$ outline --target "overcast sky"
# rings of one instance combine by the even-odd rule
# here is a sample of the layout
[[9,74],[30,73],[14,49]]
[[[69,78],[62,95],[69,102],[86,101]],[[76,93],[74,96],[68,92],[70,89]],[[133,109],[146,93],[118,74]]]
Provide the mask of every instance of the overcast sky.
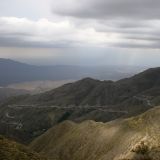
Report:
[[160,1],[156,0],[0,0],[0,57],[5,58],[9,58],[35,64],[44,64],[93,65],[106,65],[110,64],[117,65],[137,65],[160,66],[160,60]]

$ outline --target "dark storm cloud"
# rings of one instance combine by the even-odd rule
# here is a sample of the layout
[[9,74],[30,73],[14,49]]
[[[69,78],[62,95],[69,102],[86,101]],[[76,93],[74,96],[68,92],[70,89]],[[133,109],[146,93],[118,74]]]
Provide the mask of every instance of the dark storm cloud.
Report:
[[[160,17],[160,9],[159,11],[160,5],[160,1],[158,0],[80,0],[82,1],[76,0],[58,0],[60,1],[55,3],[53,8],[53,12],[61,15],[77,17],[86,18],[96,18],[100,19],[105,18],[120,18],[125,17],[131,19],[129,18],[144,19],[159,19]],[[65,3],[65,5],[62,4]]]

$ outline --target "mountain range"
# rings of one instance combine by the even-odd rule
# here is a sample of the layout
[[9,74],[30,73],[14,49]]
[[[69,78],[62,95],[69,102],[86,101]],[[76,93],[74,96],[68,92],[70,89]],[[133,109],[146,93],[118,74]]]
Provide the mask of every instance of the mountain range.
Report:
[[123,79],[115,82],[111,81],[105,81],[95,80],[90,78],[86,78],[79,81],[67,84],[60,87],[47,92],[35,95],[24,95],[16,97],[10,98],[4,101],[0,108],[0,134],[7,135],[5,136],[11,137],[23,143],[27,143],[31,142],[34,138],[42,134],[47,130],[53,126],[62,122],[66,120],[70,120],[76,122],[81,122],[85,120],[94,120],[98,122],[107,122],[118,118],[122,118],[129,117],[142,113],[151,108],[155,106],[160,104],[160,94],[159,90],[160,84],[160,68],[154,68],[145,71],[130,78]]
[[31,159],[36,160],[54,160],[118,160],[160,160],[160,135],[159,137],[160,127],[159,123],[160,119],[160,68],[151,68],[134,76],[116,81],[103,81],[90,78],[86,78],[75,82],[69,83],[55,89],[42,93],[34,95],[25,94],[18,96],[10,97],[1,101],[0,108],[0,134],[4,136],[0,136],[0,158],[4,160],[20,160],[22,159],[27,160]]
[[0,58],[0,77],[1,75],[0,82],[0,86],[6,86],[11,84],[25,82],[36,81],[55,80],[53,81],[68,80],[77,80],[86,77],[90,77],[100,79],[108,79],[115,80],[130,76],[134,74],[139,72],[140,70],[144,70],[144,67],[123,66],[77,66],[61,65],[41,66],[31,65],[23,63],[8,59],[4,59]]

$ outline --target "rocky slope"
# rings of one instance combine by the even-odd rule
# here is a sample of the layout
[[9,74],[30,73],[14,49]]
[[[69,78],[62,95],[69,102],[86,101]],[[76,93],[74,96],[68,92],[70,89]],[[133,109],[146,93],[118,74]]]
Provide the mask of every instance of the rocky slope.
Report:
[[112,160],[160,160],[160,127],[159,123],[160,119],[160,107],[156,107],[138,116],[132,118],[112,121],[113,122],[106,123],[90,121],[85,121],[79,124],[74,123],[70,121],[66,121],[50,129],[46,133],[39,137],[30,144],[31,148],[38,152],[42,153],[47,156],[48,156],[50,160]]

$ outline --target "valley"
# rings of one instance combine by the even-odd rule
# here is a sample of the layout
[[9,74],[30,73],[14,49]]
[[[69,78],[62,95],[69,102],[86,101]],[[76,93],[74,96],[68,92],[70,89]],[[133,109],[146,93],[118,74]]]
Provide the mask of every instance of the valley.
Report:
[[5,87],[0,87],[0,104],[1,102],[1,101],[6,99],[7,98],[20,95],[25,95],[31,93],[27,90],[23,89],[17,89]]
[[53,81],[46,80],[44,81],[35,81],[23,82],[19,83],[11,84],[8,85],[7,88],[11,88],[17,90],[25,90],[29,92],[31,94],[36,94],[45,92],[55,88],[57,88],[65,84],[70,83],[76,81],[74,80],[61,80],[57,81],[53,80]]

